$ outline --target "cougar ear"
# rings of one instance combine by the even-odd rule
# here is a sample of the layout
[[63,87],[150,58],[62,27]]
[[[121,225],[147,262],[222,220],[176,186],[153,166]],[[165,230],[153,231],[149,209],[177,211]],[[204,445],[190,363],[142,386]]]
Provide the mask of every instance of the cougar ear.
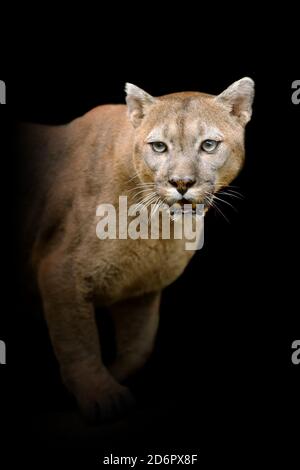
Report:
[[247,122],[251,119],[252,111],[252,105],[254,97],[254,82],[250,77],[245,77],[235,82],[219,95],[214,99],[217,101],[224,104],[229,107],[230,113],[236,117],[242,125],[246,125]]
[[130,83],[126,83],[125,87],[126,95],[126,101],[128,108],[128,112],[129,118],[131,122],[134,127],[138,127],[146,113],[149,106],[155,102],[155,98],[150,95],[140,88]]

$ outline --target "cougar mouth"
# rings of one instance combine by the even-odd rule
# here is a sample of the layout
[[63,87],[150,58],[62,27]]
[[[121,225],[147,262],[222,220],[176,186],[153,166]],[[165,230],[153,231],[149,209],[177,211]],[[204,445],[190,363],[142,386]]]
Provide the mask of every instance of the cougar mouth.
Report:
[[171,208],[173,212],[189,213],[196,214],[197,210],[197,204],[194,202],[189,201],[183,198],[179,201],[178,201],[174,204],[173,204]]

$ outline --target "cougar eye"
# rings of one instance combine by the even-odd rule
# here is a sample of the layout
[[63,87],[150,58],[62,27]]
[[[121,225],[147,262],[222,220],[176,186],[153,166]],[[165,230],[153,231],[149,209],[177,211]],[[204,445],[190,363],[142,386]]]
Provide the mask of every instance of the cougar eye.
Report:
[[209,153],[211,153],[215,151],[219,144],[219,141],[211,140],[210,139],[203,141],[203,143],[201,145],[201,149],[206,152]]
[[159,141],[157,142],[152,142],[151,145],[153,150],[158,153],[162,153],[166,151],[167,149],[167,145],[164,143]]

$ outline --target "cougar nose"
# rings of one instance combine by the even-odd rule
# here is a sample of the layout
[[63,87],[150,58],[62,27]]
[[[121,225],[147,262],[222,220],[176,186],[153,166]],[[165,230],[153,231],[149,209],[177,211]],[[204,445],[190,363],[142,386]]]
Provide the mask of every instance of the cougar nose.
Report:
[[195,181],[195,180],[189,177],[177,177],[175,176],[171,178],[170,177],[169,182],[170,184],[175,187],[180,194],[184,195],[190,187],[194,185]]

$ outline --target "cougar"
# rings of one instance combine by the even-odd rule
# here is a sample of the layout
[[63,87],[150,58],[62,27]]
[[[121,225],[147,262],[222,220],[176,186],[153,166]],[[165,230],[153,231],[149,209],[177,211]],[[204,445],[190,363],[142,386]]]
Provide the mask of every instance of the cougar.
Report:
[[[121,383],[129,376],[139,369],[151,354],[159,322],[159,309],[162,290],[181,275],[194,253],[184,249],[184,239],[99,239],[96,234],[97,217],[96,208],[102,203],[112,203],[118,212],[119,195],[135,197],[135,201],[145,206],[151,201],[162,201],[167,205],[203,204],[206,211],[217,192],[232,182],[244,164],[244,128],[251,117],[255,83],[249,78],[242,78],[217,96],[196,92],[180,92],[155,98],[133,84],[126,83],[126,105],[102,105],[65,125],[55,126],[24,124],[21,145],[30,167],[30,185],[27,189],[26,222],[25,227],[26,253],[40,296],[54,351],[58,361],[63,381],[75,397],[85,416],[90,419],[111,417],[132,402],[131,392]],[[103,364],[94,307],[104,307],[110,311],[115,326],[116,354],[114,362],[107,366]]]

